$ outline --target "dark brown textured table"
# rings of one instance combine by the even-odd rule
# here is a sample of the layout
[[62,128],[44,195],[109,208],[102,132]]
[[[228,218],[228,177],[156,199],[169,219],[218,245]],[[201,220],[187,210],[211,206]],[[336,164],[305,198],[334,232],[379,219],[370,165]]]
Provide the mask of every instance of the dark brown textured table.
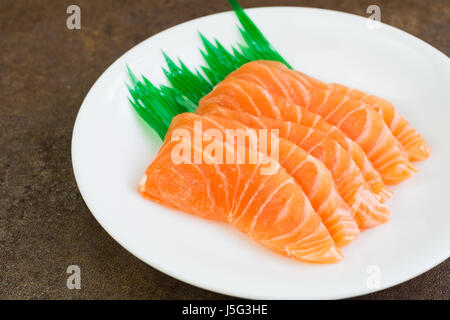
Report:
[[[198,299],[227,297],[191,286],[163,274],[137,259],[115,242],[94,219],[80,196],[73,175],[70,154],[71,135],[75,118],[82,101],[92,84],[115,59],[141,41],[167,28],[188,20],[217,12],[230,10],[226,0],[130,1],[92,1],[86,0],[50,1],[1,0],[0,5],[0,282],[0,299],[7,299],[111,299]],[[424,40],[448,55],[450,51],[450,6],[447,0],[432,1],[412,0],[378,1],[324,0],[307,1],[241,0],[243,7],[281,5],[317,7],[338,10],[366,16],[366,8],[371,4],[380,5],[382,21],[404,30]],[[450,299],[450,285],[449,278],[450,262],[448,260],[426,273],[401,285],[360,298],[367,299]],[[68,290],[66,286],[66,267],[72,264],[80,265],[82,272],[82,290]],[[66,28],[66,9],[71,3],[81,6],[81,30],[71,31]]]

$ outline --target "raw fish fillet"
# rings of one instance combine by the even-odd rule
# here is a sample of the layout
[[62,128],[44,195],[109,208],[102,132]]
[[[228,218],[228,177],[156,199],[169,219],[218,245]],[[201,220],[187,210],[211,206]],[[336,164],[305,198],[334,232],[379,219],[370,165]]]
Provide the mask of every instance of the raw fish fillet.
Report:
[[[353,217],[351,209],[339,195],[330,172],[321,162],[293,143],[285,139],[272,135],[268,132],[262,133],[243,125],[237,121],[217,116],[202,115],[186,113],[173,119],[172,124],[173,128],[193,128],[196,121],[201,124],[201,130],[218,130],[222,140],[259,151],[279,161],[281,165],[297,182],[301,186],[311,203],[314,209],[319,215],[327,228],[336,244],[340,247],[345,245],[354,240],[359,235],[359,228]],[[233,130],[233,135],[226,133],[230,133],[230,129]],[[167,135],[171,135],[173,131],[169,131]],[[251,144],[250,137],[254,138]],[[234,197],[239,196],[234,193]]]
[[366,181],[373,192],[380,196],[383,202],[391,197],[392,193],[385,185],[380,174],[372,165],[359,145],[352,140],[339,129],[325,121],[320,116],[305,109],[304,107],[294,104],[279,96],[274,97],[262,87],[252,82],[241,79],[230,78],[223,81],[209,94],[200,101],[198,109],[200,113],[203,108],[207,108],[210,103],[217,104],[238,111],[247,112],[257,116],[263,116],[270,117],[281,120],[285,118],[293,119],[297,122],[305,126],[317,129],[324,133],[329,137],[335,140],[352,155],[353,159],[360,169]]
[[[202,218],[225,222],[248,235],[254,240],[278,253],[304,261],[323,263],[332,263],[342,260],[342,255],[303,191],[292,176],[276,161],[262,153],[258,153],[258,162],[254,164],[246,163],[223,164],[211,154],[210,149],[232,152],[235,147],[231,144],[213,138],[209,144],[196,145],[191,139],[183,138],[176,140],[167,135],[163,145],[154,160],[147,169],[138,189],[144,197],[168,206],[174,207]],[[176,154],[180,147],[189,150],[191,154],[200,153],[205,161],[196,164],[192,157],[189,164],[174,162],[173,154]],[[267,175],[261,174],[261,168],[267,164],[276,167],[275,174]],[[201,135],[205,132],[191,128],[187,131],[192,137],[196,133]]]
[[360,229],[367,229],[388,221],[389,217],[389,210],[370,189],[364,179],[360,170],[353,160],[349,153],[344,149],[334,140],[329,138],[321,132],[315,129],[303,126],[297,123],[293,122],[278,120],[266,117],[257,117],[247,113],[239,112],[226,108],[210,104],[208,108],[203,108],[197,111],[203,114],[220,116],[229,119],[234,119],[249,127],[268,129],[278,129],[280,137],[287,139],[306,151],[316,158],[322,161],[330,171],[341,196],[349,205],[352,209],[354,213],[354,217],[357,222]]
[[[409,161],[409,157],[402,145],[393,135],[382,117],[374,108],[360,100],[354,99],[344,94],[337,92],[329,85],[316,80],[310,80],[310,86],[300,80],[299,73],[291,72],[280,63],[269,61],[254,61],[246,64],[229,75],[227,78],[237,78],[251,81],[263,87],[273,95],[281,96],[294,103],[302,106],[310,111],[320,115],[323,119],[339,128],[349,137],[360,145],[374,166],[381,174],[386,184],[397,184],[409,178],[417,172],[417,168]],[[281,114],[284,120],[293,121],[292,115]]]

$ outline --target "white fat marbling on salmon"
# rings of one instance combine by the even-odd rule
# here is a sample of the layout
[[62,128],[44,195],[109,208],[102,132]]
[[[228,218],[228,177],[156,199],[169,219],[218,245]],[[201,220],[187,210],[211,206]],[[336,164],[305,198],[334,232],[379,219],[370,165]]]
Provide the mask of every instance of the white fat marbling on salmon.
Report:
[[259,217],[262,213],[264,209],[267,205],[281,189],[288,185],[292,185],[291,184],[295,185],[295,180],[291,177],[285,181],[278,186],[275,190],[273,190],[260,207],[256,214],[254,215],[250,228],[250,232],[253,231]]
[[147,176],[145,173],[140,180],[139,182],[139,186],[138,187],[139,191],[143,192],[145,189],[145,185],[147,180]]

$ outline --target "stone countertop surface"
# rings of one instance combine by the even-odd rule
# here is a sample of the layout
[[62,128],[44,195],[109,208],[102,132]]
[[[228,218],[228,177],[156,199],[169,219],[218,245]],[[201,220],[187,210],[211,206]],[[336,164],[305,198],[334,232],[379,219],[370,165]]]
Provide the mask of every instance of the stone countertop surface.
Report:
[[[71,138],[74,122],[79,108],[90,87],[106,68],[125,52],[150,36],[170,27],[195,18],[230,9],[226,0],[111,1],[107,0],[34,1],[16,0],[1,0],[0,5],[0,260],[0,299],[220,299],[228,297],[191,286],[159,272],[133,256],[112,239],[94,219],[78,191],[71,165]],[[450,3],[446,0],[393,0],[375,2],[380,6],[382,21],[417,36],[448,55],[450,51]],[[414,279],[394,287],[358,298],[363,299],[450,299],[449,259],[438,266]],[[366,9],[374,1],[340,0],[241,0],[244,8],[277,5],[317,7],[342,11],[367,16]],[[79,265],[82,271],[82,290],[68,290],[66,286],[66,268],[71,264]],[[75,3],[81,7],[81,30],[67,30],[66,25],[66,7]]]

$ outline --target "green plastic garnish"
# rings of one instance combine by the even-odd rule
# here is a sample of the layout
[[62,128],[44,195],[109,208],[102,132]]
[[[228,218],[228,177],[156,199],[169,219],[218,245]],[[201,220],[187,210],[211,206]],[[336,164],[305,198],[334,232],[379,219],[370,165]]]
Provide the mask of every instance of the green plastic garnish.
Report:
[[281,62],[291,68],[281,55],[276,51],[253,22],[247,15],[236,0],[228,0],[240,23],[238,27],[243,39],[243,43],[239,42],[228,50],[216,39],[210,41],[200,33],[200,37],[204,46],[200,51],[207,65],[191,70],[179,59],[177,64],[163,52],[168,67],[162,69],[171,86],[155,85],[142,75],[140,81],[128,67],[130,82],[127,86],[131,96],[129,100],[134,109],[145,122],[163,139],[174,116],[184,112],[194,112],[200,99],[211,91],[215,85],[221,81],[229,74],[248,62],[256,60],[273,60]]

